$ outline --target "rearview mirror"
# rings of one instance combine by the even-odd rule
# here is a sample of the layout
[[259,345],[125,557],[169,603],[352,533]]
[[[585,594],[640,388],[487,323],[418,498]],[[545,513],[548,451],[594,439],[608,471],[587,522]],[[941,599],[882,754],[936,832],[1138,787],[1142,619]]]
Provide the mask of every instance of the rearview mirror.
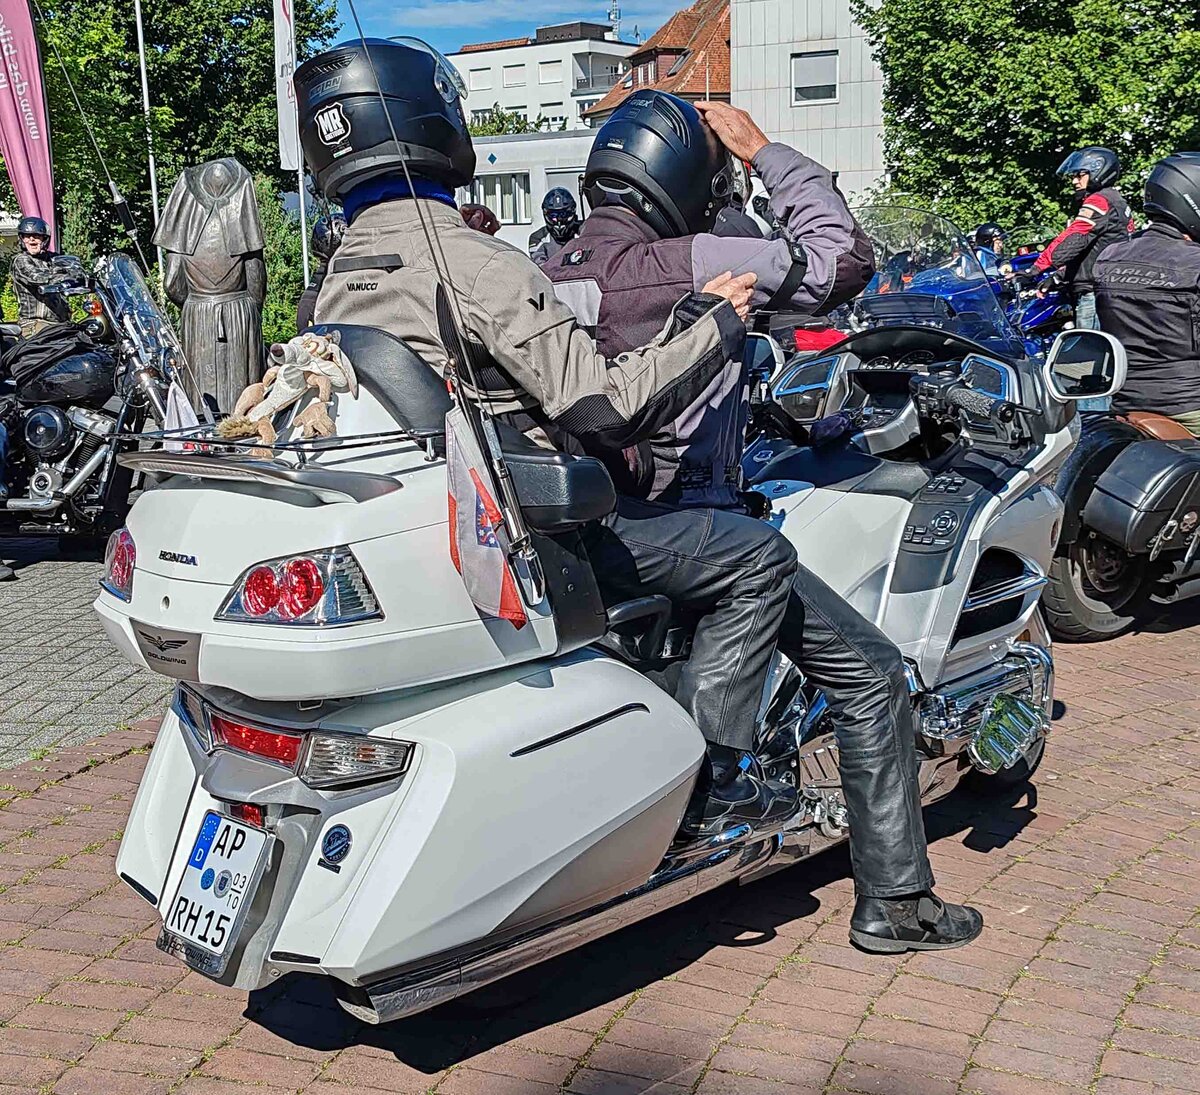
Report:
[[1107,397],[1118,391],[1124,383],[1127,370],[1126,350],[1117,338],[1102,331],[1090,329],[1070,329],[1059,334],[1048,353],[1044,367],[1044,376],[1048,390],[1060,402]]
[[842,364],[844,355],[834,355],[820,358],[803,360],[784,369],[772,384],[772,394],[775,400],[794,421],[803,424],[814,422],[824,416],[828,409],[838,410],[845,395],[844,370]]

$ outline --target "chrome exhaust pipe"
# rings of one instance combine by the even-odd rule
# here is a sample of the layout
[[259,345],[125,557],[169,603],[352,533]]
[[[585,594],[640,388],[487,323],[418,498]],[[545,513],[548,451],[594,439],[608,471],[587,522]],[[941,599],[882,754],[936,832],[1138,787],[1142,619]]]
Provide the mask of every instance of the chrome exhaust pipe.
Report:
[[6,508],[11,511],[32,512],[52,512],[61,506],[62,500],[58,498],[36,498],[23,497],[19,498],[8,498]]
[[504,939],[480,941],[468,951],[432,957],[381,982],[362,987],[336,983],[340,1006],[363,1022],[378,1025],[429,1009],[668,909],[762,867],[782,846],[782,835],[752,836],[746,842],[719,846],[704,858],[676,860],[670,857],[644,885],[592,909]]

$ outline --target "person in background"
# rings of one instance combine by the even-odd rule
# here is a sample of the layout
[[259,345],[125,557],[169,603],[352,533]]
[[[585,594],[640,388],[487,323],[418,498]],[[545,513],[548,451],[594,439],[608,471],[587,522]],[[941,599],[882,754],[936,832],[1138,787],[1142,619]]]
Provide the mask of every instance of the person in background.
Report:
[[46,221],[39,217],[22,217],[18,224],[19,249],[12,261],[10,270],[14,290],[18,303],[18,318],[22,337],[27,338],[52,325],[70,320],[69,304],[65,297],[45,291],[55,279],[53,260],[57,255],[50,250],[50,233]]
[[313,225],[311,236],[311,250],[320,260],[308,285],[302,293],[297,306],[297,331],[303,331],[312,325],[316,300],[327,273],[330,261],[341,242],[346,229],[346,220],[341,213],[334,212],[320,218]]
[[542,211],[546,226],[531,235],[529,243],[531,258],[540,266],[544,265],[579,234],[581,225],[574,196],[564,187],[556,187],[548,191],[542,203]]
[[1068,225],[1041,253],[1031,269],[1039,275],[1054,269],[1062,275],[1075,306],[1075,327],[1097,328],[1096,296],[1092,272],[1097,258],[1108,245],[1129,238],[1135,227],[1130,207],[1115,185],[1120,173],[1120,162],[1115,152],[1104,147],[1090,146],[1071,153],[1060,166],[1057,175],[1071,179],[1077,211]]
[[1006,236],[1000,226],[990,221],[981,225],[976,229],[973,239],[975,250],[985,274],[989,276],[1000,276],[1000,261],[1003,255]]
[[1146,181],[1144,209],[1151,224],[1127,241],[1113,243],[1099,255],[1093,270],[1101,328],[1121,340],[1128,354],[1128,374],[1124,385],[1112,398],[1117,411],[1152,411],[1175,419],[1195,436],[1200,437],[1200,292],[1200,152],[1185,152],[1166,157],[1155,165]]
[[499,220],[491,210],[484,205],[468,203],[460,206],[460,212],[467,227],[493,236],[497,234],[501,227]]

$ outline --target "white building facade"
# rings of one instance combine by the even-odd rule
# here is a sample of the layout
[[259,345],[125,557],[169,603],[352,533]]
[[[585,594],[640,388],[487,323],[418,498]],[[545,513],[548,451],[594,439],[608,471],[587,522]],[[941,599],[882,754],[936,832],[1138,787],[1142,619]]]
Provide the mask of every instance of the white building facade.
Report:
[[551,130],[586,128],[583,111],[597,102],[623,76],[625,58],[638,47],[614,40],[612,28],[601,24],[577,23],[537,28],[535,38],[490,44],[490,48],[470,47],[447,56],[461,74],[468,90],[467,111],[470,118],[487,112],[495,105],[506,111],[519,113]]
[[593,129],[477,138],[473,141],[477,158],[476,175],[471,187],[458,189],[457,197],[460,202],[471,201],[485,205],[496,214],[502,226],[497,236],[517,247],[525,249],[530,235],[544,224],[541,212],[541,202],[547,191],[560,186],[569,190],[580,204],[579,183],[595,134]]
[[881,180],[884,172],[882,100],[883,78],[861,28],[852,21],[847,0],[731,0],[731,96],[733,104],[749,111],[771,139],[794,146],[838,173],[839,186],[850,197]]

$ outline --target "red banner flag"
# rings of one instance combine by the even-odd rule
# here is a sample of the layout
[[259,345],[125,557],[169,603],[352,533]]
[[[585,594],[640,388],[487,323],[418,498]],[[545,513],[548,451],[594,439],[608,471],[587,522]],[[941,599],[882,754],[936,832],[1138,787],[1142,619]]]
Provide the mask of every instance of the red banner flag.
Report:
[[50,140],[42,67],[28,0],[0,0],[0,149],[23,216],[40,216],[50,227],[53,242],[55,232],[54,203]]

